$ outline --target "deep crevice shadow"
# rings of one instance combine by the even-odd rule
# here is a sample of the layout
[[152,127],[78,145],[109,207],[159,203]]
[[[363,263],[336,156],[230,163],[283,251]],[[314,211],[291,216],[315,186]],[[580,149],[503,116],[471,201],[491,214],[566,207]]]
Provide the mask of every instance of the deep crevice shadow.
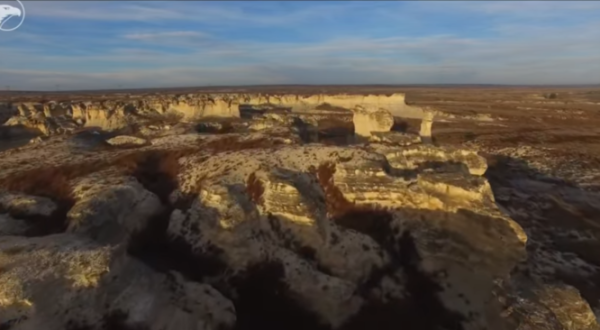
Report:
[[318,316],[308,310],[295,300],[293,294],[283,279],[285,275],[283,265],[277,262],[266,262],[248,268],[244,273],[237,276],[231,280],[231,285],[236,288],[238,298],[234,300],[237,314],[237,321],[234,330],[253,330],[257,329],[274,330],[288,329],[293,330],[329,330],[330,328],[321,323]]
[[[141,162],[133,174],[147,189],[157,194],[165,206],[164,211],[151,220],[148,228],[132,239],[128,252],[155,270],[165,273],[173,270],[179,272],[187,279],[198,282],[206,282],[207,277],[217,278],[210,283],[235,304],[237,319],[234,329],[257,329],[274,330],[287,329],[309,330],[329,329],[322,325],[320,318],[299,303],[285,283],[283,266],[277,262],[267,261],[253,265],[232,277],[225,276],[227,265],[223,260],[222,251],[215,246],[210,245],[202,251],[193,248],[185,240],[168,238],[166,234],[170,215],[175,208],[168,204],[168,197],[177,184],[172,175],[162,172],[157,164],[158,160],[152,156]],[[115,319],[109,315],[107,318],[120,324],[125,324],[128,315]],[[195,231],[192,223],[188,228]],[[231,187],[231,189],[239,189],[242,187]]]
[[[380,245],[391,258],[391,262],[382,268],[373,270],[368,279],[357,288],[357,293],[365,299],[366,303],[358,313],[350,318],[340,329],[346,330],[363,329],[374,326],[379,329],[396,329],[400,328],[411,329],[462,329],[462,322],[464,317],[445,308],[437,294],[443,289],[434,279],[432,275],[424,273],[420,268],[421,259],[410,231],[393,226],[393,216],[390,210],[364,205],[356,205],[347,201],[343,195],[333,183],[332,179],[335,172],[335,165],[326,163],[312,170],[324,193],[328,210],[333,216],[332,220],[339,226],[362,233],[370,237]],[[402,272],[405,276],[404,282],[397,284],[407,289],[408,296],[402,299],[394,298],[385,302],[381,299],[373,298],[370,294],[381,282],[384,277],[394,279],[397,272]],[[402,235],[397,239],[401,231]]]
[[130,173],[148,190],[157,195],[163,206],[163,210],[150,219],[146,228],[132,237],[128,247],[128,253],[137,258],[155,270],[166,273],[171,270],[176,270],[192,280],[201,281],[207,276],[213,276],[224,272],[226,267],[220,258],[221,250],[214,246],[207,246],[205,251],[194,250],[184,239],[168,237],[167,231],[171,215],[175,208],[169,201],[170,194],[178,187],[177,176],[179,172],[178,157],[167,158],[160,152],[151,152],[139,160]]
[[[496,203],[507,209],[519,209],[535,202],[531,200],[522,200],[513,196],[507,199],[498,198],[502,191],[510,190],[519,191],[524,195],[531,195],[535,200],[540,199],[548,203],[549,207],[542,211],[543,219],[536,220],[512,214],[511,218],[524,228],[530,236],[530,240],[543,241],[548,238],[553,242],[544,248],[550,248],[565,253],[573,253],[590,264],[600,267],[600,252],[595,253],[588,249],[582,250],[579,238],[575,236],[564,235],[574,230],[590,231],[595,233],[596,237],[600,237],[600,230],[586,219],[600,219],[600,209],[590,209],[582,205],[575,205],[561,198],[562,202],[576,211],[566,209],[555,201],[546,199],[544,195],[548,191],[531,192],[533,191],[524,192],[511,183],[517,180],[530,180],[558,188],[571,189],[579,194],[594,194],[567,180],[553,177],[532,168],[524,160],[501,155],[488,155],[488,169],[485,174],[496,198]],[[552,280],[564,283],[578,289],[581,295],[593,308],[600,306],[600,270],[593,273],[589,277],[583,276],[575,269],[568,271],[557,269]],[[527,248],[530,253],[535,253],[536,246],[528,243]],[[600,205],[600,198],[596,199],[595,205]]]

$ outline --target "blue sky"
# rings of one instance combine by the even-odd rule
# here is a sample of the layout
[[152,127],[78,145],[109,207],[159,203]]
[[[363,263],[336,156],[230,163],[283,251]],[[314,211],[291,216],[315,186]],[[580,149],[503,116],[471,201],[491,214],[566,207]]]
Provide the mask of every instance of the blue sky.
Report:
[[[20,28],[12,32],[0,32],[0,88],[54,90],[58,84],[61,89],[132,88],[222,85],[268,84],[600,84],[600,1],[495,1],[440,1],[383,2],[335,1],[267,1],[218,1],[24,1],[26,19]],[[0,4],[17,5],[15,1],[0,0]]]

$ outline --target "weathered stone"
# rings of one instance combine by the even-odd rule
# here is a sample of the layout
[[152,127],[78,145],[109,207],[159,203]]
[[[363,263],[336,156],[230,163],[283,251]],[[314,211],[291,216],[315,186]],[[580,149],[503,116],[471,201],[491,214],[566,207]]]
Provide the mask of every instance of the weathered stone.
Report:
[[367,138],[370,137],[373,132],[389,132],[394,124],[394,119],[390,112],[384,109],[368,109],[360,106],[353,109],[353,120],[356,135]]
[[[67,231],[70,232],[84,234],[103,243],[115,244],[128,241],[129,237],[145,229],[151,218],[161,212],[163,207],[157,196],[144,189],[139,183],[133,180],[127,180],[120,184],[108,183],[104,184],[100,183],[102,179],[95,177],[91,177],[74,187],[76,202],[67,215],[69,224]],[[91,186],[88,182],[95,179]]]
[[36,215],[48,217],[57,209],[57,205],[52,200],[48,198],[36,196],[31,196],[22,194],[8,193],[0,193],[0,207],[14,214],[27,217]]
[[109,144],[113,146],[143,146],[148,144],[148,141],[145,139],[132,136],[117,136],[105,141]]
[[419,135],[397,132],[392,132],[373,132],[371,135],[370,140],[374,142],[381,142],[401,146],[406,146],[420,143],[421,139]]
[[77,327],[98,329],[107,319],[116,318],[122,327],[142,327],[155,330],[162,329],[174,330],[183,328],[197,330],[231,328],[235,322],[235,311],[233,305],[210,285],[189,282],[176,272],[168,276],[154,272],[137,261],[126,256],[122,250],[102,246],[79,235],[61,234],[36,238],[6,237],[0,239],[0,325],[7,326],[17,324],[16,329],[64,329]]

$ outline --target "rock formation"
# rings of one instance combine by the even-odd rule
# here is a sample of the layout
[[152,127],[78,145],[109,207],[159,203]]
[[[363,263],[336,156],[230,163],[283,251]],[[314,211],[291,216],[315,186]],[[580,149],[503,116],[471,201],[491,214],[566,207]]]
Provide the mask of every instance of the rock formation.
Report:
[[390,112],[384,109],[367,109],[361,106],[353,108],[353,120],[355,132],[358,136],[369,138],[373,132],[388,132],[394,124],[394,119]]
[[430,111],[425,111],[422,120],[419,134],[420,134],[422,142],[427,143],[431,143],[432,141],[432,128],[434,116],[434,112]]
[[[206,119],[194,127],[198,132],[139,137],[122,135],[110,138],[97,131],[65,137],[54,137],[10,151],[10,157],[0,157],[0,216],[0,328],[14,330],[53,329],[165,329],[169,330],[270,329],[314,330],[395,329],[535,330],[558,329],[600,330],[592,309],[573,286],[549,282],[525,270],[531,261],[526,230],[498,203],[488,177],[488,161],[474,150],[423,143],[430,137],[432,116],[425,116],[420,136],[390,131],[395,120],[384,105],[392,98],[361,97],[361,108],[351,96],[308,97],[237,94],[209,98],[184,95],[171,99],[89,104],[79,103],[57,116],[71,116],[83,126],[93,123],[115,128],[148,119],[147,127],[170,126],[149,115],[181,112],[188,119],[196,115],[235,114],[235,104],[258,106],[251,118],[228,131],[220,119]],[[355,133],[368,138],[368,143],[329,145],[318,143],[320,117],[298,112],[326,99],[330,105],[351,107]],[[95,151],[68,148],[75,137],[107,143]],[[23,106],[23,118],[54,116],[52,104],[44,108]],[[258,110],[291,105],[295,112]]]
[[419,108],[406,105],[404,94],[382,95],[356,95],[344,94],[332,95],[320,94],[308,96],[290,95],[248,94],[222,94],[150,95],[137,99],[98,101],[81,101],[49,102],[45,104],[26,103],[16,104],[19,113],[4,124],[10,126],[20,125],[40,130],[45,136],[73,131],[75,127],[95,127],[108,131],[123,129],[133,124],[144,126],[150,118],[164,117],[170,114],[180,116],[180,120],[193,121],[207,117],[240,118],[242,109],[262,111],[266,109],[287,109],[299,115],[309,113],[322,105],[327,105],[350,110],[358,106],[368,109],[386,109],[394,116],[410,118],[423,118],[423,111]]

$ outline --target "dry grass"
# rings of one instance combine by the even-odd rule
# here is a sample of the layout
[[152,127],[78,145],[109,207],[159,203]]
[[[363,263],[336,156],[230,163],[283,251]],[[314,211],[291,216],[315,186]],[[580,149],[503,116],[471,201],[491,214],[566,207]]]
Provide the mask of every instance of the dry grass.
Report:
[[10,191],[23,193],[32,195],[41,196],[57,199],[70,199],[72,193],[69,185],[69,181],[77,171],[76,167],[65,166],[63,167],[39,168],[23,172],[13,176],[10,176],[0,181],[0,186]]
[[140,170],[140,166],[150,166],[151,163],[153,168],[156,172],[164,173],[175,178],[182,168],[179,163],[179,159],[184,156],[192,154],[192,150],[149,150],[125,155],[114,160],[114,161],[111,165],[122,169],[124,174],[133,175]]
[[13,214],[8,209],[12,216],[29,221],[31,226],[25,235],[34,236],[46,235],[64,231],[67,225],[66,216],[68,212],[75,202],[73,195],[72,187],[68,181],[81,170],[77,167],[73,166],[66,166],[64,167],[42,168],[23,172],[0,180],[0,187],[9,191],[31,195],[47,197],[55,201],[58,207],[55,212],[48,217],[38,216],[25,216],[18,214]]
[[183,157],[201,153],[216,154],[223,152],[227,152],[263,148],[271,148],[282,143],[265,138],[250,140],[241,140],[236,136],[231,136],[190,147],[172,150],[155,150],[135,151],[105,160],[97,160],[73,164],[65,164],[56,166],[35,168],[20,172],[0,179],[0,188],[10,191],[59,199],[70,199],[71,191],[69,184],[71,180],[113,167],[117,169],[126,175],[138,176],[142,173],[161,173],[169,177],[174,178],[178,175],[181,169],[179,159]]
[[243,140],[238,136],[229,136],[201,144],[202,151],[207,152],[214,155],[219,153],[230,152],[254,149],[269,149],[283,144],[283,142],[266,138],[261,138],[249,140]]
[[169,112],[161,115],[143,116],[145,125],[154,125],[158,126],[171,125],[175,125],[182,121],[183,115],[173,112]]
[[[164,205],[169,204],[169,195],[179,186],[178,177],[182,169],[179,160],[183,157],[200,153],[214,155],[222,152],[275,147],[279,142],[264,138],[249,140],[240,140],[237,136],[232,136],[202,144],[174,150],[153,150],[135,151],[104,160],[97,160],[75,164],[65,164],[57,166],[35,168],[11,175],[0,179],[0,189],[8,191],[30,195],[47,197],[55,201],[60,208],[48,219],[42,219],[32,218],[35,228],[30,235],[43,235],[64,231],[66,227],[66,215],[75,202],[73,191],[71,183],[74,179],[111,168],[124,175],[135,177],[146,189],[156,194]],[[264,188],[254,175],[248,183],[249,193],[255,202],[260,203]]]

